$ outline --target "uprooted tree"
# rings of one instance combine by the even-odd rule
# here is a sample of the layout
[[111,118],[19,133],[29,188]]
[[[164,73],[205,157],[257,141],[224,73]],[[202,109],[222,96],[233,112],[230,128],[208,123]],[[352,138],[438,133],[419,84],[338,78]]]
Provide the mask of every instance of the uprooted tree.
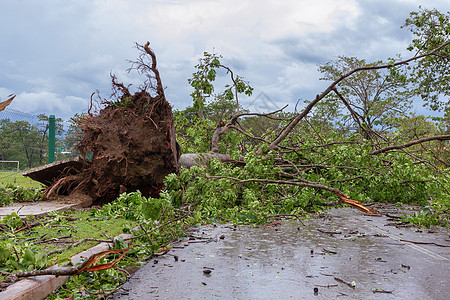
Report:
[[[332,81],[328,87],[298,113],[284,113],[252,114],[230,109],[232,102],[239,103],[237,97],[238,93],[234,93],[235,100],[227,103],[228,88],[207,105],[203,105],[204,95],[210,96],[212,89],[209,84],[222,64],[211,55],[205,55],[191,84],[196,89],[193,107],[176,113],[178,139],[183,149],[206,151],[205,143],[210,141],[210,153],[230,154],[236,160],[244,160],[245,166],[241,168],[227,167],[213,163],[207,169],[182,170],[180,176],[169,176],[166,180],[169,195],[162,195],[177,203],[200,203],[208,210],[240,204],[251,210],[262,209],[273,212],[301,212],[304,207],[317,204],[321,205],[335,203],[329,200],[338,195],[342,200],[346,199],[344,194],[361,201],[393,201],[431,204],[438,211],[436,222],[440,222],[450,207],[448,166],[449,162],[448,141],[450,136],[444,121],[437,127],[423,116],[407,115],[405,110],[415,95],[421,95],[425,101],[432,101],[438,98],[427,99],[426,93],[448,95],[446,80],[432,81],[438,78],[447,78],[449,51],[448,17],[436,11],[424,11],[420,13],[412,13],[406,24],[414,33],[423,32],[422,36],[414,40],[410,50],[416,51],[411,58],[402,60],[390,59],[386,62],[368,63],[362,60],[349,61],[343,68],[322,69],[330,73],[325,79]],[[217,107],[229,110],[229,119],[208,118],[208,113],[218,116]],[[337,124],[333,114],[338,109],[343,110],[341,124]],[[266,124],[264,131],[254,130],[258,124]],[[433,69],[440,70],[440,76],[433,73]],[[236,85],[230,72],[232,82],[231,87]],[[320,113],[331,112],[331,116]]]
[[171,106],[166,100],[160,76],[157,68],[155,55],[148,44],[136,46],[143,51],[138,60],[134,63],[138,71],[149,76],[139,91],[132,95],[127,87],[112,76],[112,82],[115,100],[103,101],[104,107],[97,113],[92,112],[92,96],[91,107],[85,117],[76,120],[82,131],[81,137],[77,144],[76,148],[83,158],[83,167],[69,175],[63,174],[46,192],[47,197],[75,193],[82,193],[88,196],[95,202],[108,202],[113,200],[121,193],[139,190],[147,196],[157,196],[161,190],[164,177],[168,174],[178,171],[179,150],[177,146]]
[[[378,119],[378,113],[387,108],[379,105],[390,104],[391,90],[382,97],[385,82],[391,87],[406,82],[398,68],[409,64],[413,71],[412,84],[420,83],[414,91],[436,108],[448,109],[448,101],[444,102],[438,97],[428,97],[426,92],[448,95],[448,79],[436,83],[433,70],[446,74],[450,50],[449,16],[441,16],[435,11],[425,11],[421,14],[413,14],[407,24],[425,28],[424,32],[429,35],[415,40],[412,48],[418,50],[412,58],[383,64],[367,64],[358,60],[358,67],[339,71],[339,75],[329,78],[331,84],[299,113],[285,113],[280,110],[264,114],[248,113],[239,106],[238,94],[251,92],[251,88],[241,78],[236,76],[213,55],[205,55],[192,79],[194,107],[175,112],[175,125],[170,107],[165,98],[154,54],[147,45],[138,47],[143,54],[135,64],[138,70],[152,75],[135,95],[113,76],[113,86],[117,93],[113,101],[103,101],[104,109],[76,120],[82,130],[77,147],[83,158],[83,167],[68,171],[46,190],[47,196],[81,192],[91,196],[95,202],[110,201],[119,193],[140,190],[145,196],[162,197],[157,199],[144,199],[147,205],[138,208],[131,206],[137,220],[161,220],[162,210],[175,212],[178,216],[166,222],[141,222],[142,233],[131,238],[146,237],[170,224],[178,226],[180,220],[190,217],[196,220],[204,216],[223,220],[263,222],[268,218],[299,215],[306,206],[347,203],[367,212],[371,212],[358,202],[350,200],[346,195],[361,202],[367,201],[429,202],[428,213],[434,213],[431,224],[450,225],[449,126],[449,111],[439,127],[423,116],[390,114],[389,118]],[[84,271],[105,269],[113,266],[130,248],[107,250],[95,255],[77,267],[41,270],[11,274],[3,271],[13,282],[19,277],[49,274],[58,275],[72,275]],[[223,69],[230,74],[233,83],[209,103],[206,98],[212,96],[214,79],[218,69]],[[91,267],[103,254],[125,252],[112,262]],[[120,208],[135,201],[128,198],[142,198],[139,192],[119,198]],[[175,137],[174,125],[182,150],[204,152],[181,155]],[[383,84],[377,86],[363,80],[374,78]],[[379,129],[376,119],[389,129]],[[150,209],[152,214],[143,214],[143,207]],[[150,239],[151,247],[160,247]],[[152,229],[147,231],[142,225],[149,225]],[[18,231],[30,228],[30,223]],[[329,201],[338,196],[340,201]]]
[[[396,133],[391,129],[400,124],[394,115],[382,120],[392,128],[381,130],[372,121],[382,109],[373,110],[373,105],[390,105],[391,98],[404,95],[389,93],[383,103],[377,93],[367,107],[361,107],[352,98],[352,80],[380,80],[394,89],[404,84],[422,82],[416,93],[423,93],[428,88],[442,93],[444,83],[434,88],[430,82],[427,87],[419,78],[425,73],[418,70],[436,67],[443,72],[447,70],[442,66],[448,63],[450,39],[431,18],[431,29],[424,32],[429,35],[414,41],[412,48],[417,52],[410,58],[402,60],[390,60],[386,63],[369,64],[362,61],[329,76],[330,85],[298,113],[283,113],[279,111],[263,114],[248,113],[239,106],[239,94],[250,94],[252,90],[246,82],[221,63],[218,56],[207,54],[197,67],[197,71],[190,82],[195,91],[192,95],[194,102],[193,108],[177,113],[178,138],[182,149],[204,152],[180,155],[175,138],[175,127],[170,106],[166,101],[154,54],[148,45],[137,47],[143,52],[134,65],[138,71],[151,75],[138,92],[132,95],[127,87],[113,76],[113,87],[117,92],[115,100],[103,101],[104,108],[96,114],[89,112],[86,117],[78,121],[84,135],[76,147],[85,158],[83,167],[78,173],[61,177],[46,192],[47,197],[80,191],[89,195],[95,202],[110,201],[121,193],[139,190],[146,196],[157,197],[162,187],[167,187],[164,195],[176,205],[200,203],[205,207],[228,207],[243,203],[253,209],[264,207],[275,212],[296,212],[307,205],[335,203],[329,199],[337,196],[339,200],[366,211],[370,211],[348,197],[359,201],[372,200],[430,200],[448,195],[448,160],[443,159],[450,136],[445,130],[425,136],[413,135],[411,139],[405,141],[405,135]],[[352,126],[338,128],[331,120],[314,117],[326,101],[331,99],[331,110],[336,103],[345,111]],[[215,92],[212,84],[220,68],[229,74],[232,83],[213,101],[207,101]],[[179,170],[180,165],[188,167],[214,159],[235,163],[230,166],[219,166],[214,163],[205,169],[182,169],[181,174],[166,176]],[[407,26],[428,26],[425,19],[413,14]],[[228,110],[228,118],[208,118],[208,110]],[[255,135],[254,120],[267,125],[262,135]],[[418,67],[412,70],[418,74],[410,82],[405,76],[412,72],[401,68]],[[357,131],[348,129],[357,126]]]

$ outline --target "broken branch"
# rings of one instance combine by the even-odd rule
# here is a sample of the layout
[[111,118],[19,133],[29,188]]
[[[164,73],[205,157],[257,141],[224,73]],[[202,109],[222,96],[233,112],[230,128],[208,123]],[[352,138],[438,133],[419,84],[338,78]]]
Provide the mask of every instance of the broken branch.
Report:
[[426,142],[436,140],[442,140],[440,141],[446,140],[450,140],[450,135],[442,135],[438,136],[434,136],[423,138],[416,140],[400,145],[395,145],[386,147],[372,152],[371,155],[375,155],[393,150],[406,148],[414,145]]
[[363,212],[372,214],[376,214],[378,213],[363,206],[363,204],[359,202],[352,200],[342,192],[337,189],[330,187],[314,182],[303,180],[301,182],[291,181],[278,180],[262,179],[248,179],[242,180],[235,178],[231,177],[217,176],[209,176],[209,178],[227,178],[239,183],[253,182],[272,183],[290,185],[298,186],[303,187],[309,187],[313,188],[326,190],[332,192],[338,196],[342,202],[350,205],[354,207]]
[[[65,276],[69,276],[77,274],[83,271],[97,271],[107,269],[113,267],[117,262],[121,260],[126,253],[133,247],[131,246],[124,249],[120,249],[106,250],[93,255],[89,257],[86,261],[79,265],[75,267],[56,267],[43,270],[36,270],[25,272],[14,273],[10,273],[8,277],[12,278],[27,277],[44,275]],[[119,253],[123,252],[119,258],[110,263],[101,264],[93,267],[89,267],[94,264],[99,260],[106,255]]]
[[[367,70],[371,70],[386,69],[406,64],[412,61],[417,60],[424,57],[433,55],[446,46],[450,44],[450,41],[448,41],[431,51],[417,56],[417,55],[405,60],[400,61],[395,63],[376,66],[366,66],[360,67],[353,69],[342,75],[329,85],[322,93],[317,95],[315,99],[308,104],[301,113],[300,113],[288,124],[281,130],[277,137],[267,148],[266,152],[276,149],[278,145],[283,141],[294,128],[311,110],[316,104],[333,90],[337,84],[346,78],[357,72]],[[258,149],[257,154],[262,154],[262,151]]]

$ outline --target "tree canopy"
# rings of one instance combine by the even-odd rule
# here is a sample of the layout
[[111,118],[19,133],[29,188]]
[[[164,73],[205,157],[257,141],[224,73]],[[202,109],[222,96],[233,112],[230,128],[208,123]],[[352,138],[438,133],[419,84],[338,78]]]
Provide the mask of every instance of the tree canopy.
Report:
[[424,100],[424,104],[433,110],[449,112],[450,106],[449,96],[450,92],[450,12],[442,13],[435,9],[425,9],[421,8],[416,12],[411,12],[403,27],[408,29],[414,36],[408,49],[412,53],[417,56],[426,53],[437,50],[434,55],[428,56],[409,68],[412,74],[411,80],[415,87],[414,92]]

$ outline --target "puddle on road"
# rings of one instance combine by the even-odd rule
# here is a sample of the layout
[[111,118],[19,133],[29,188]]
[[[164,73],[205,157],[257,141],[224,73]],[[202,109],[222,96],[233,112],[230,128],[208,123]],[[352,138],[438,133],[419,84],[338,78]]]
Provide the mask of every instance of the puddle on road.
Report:
[[[340,210],[328,217],[309,221],[305,226],[294,220],[283,220],[279,226],[244,226],[222,225],[201,227],[191,233],[197,239],[178,244],[169,254],[141,268],[124,287],[126,292],[114,299],[158,298],[163,299],[334,299],[343,297],[349,299],[447,299],[447,292],[450,281],[450,248],[439,249],[439,256],[433,257],[389,237],[382,237],[372,228],[382,222],[381,218],[373,221],[354,210]],[[173,258],[176,254],[178,261]]]

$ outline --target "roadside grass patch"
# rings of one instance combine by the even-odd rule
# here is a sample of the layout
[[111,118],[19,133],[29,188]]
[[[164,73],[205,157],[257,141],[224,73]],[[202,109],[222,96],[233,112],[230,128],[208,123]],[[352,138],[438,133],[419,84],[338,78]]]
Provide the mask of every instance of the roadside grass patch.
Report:
[[[48,255],[50,251],[63,248],[72,243],[87,238],[109,240],[113,237],[123,232],[125,228],[136,226],[136,222],[124,219],[110,219],[112,218],[92,219],[90,211],[66,211],[51,214],[43,217],[22,219],[14,213],[5,217],[1,221],[0,229],[4,232],[0,238],[0,270],[7,272],[27,271],[35,269],[44,269],[55,264],[63,265],[69,263],[70,257],[91,247],[99,243],[94,241],[86,242],[63,251],[59,253]],[[0,275],[0,281],[4,279],[5,275]]]
[[1,171],[0,174],[0,187],[15,186],[19,186],[26,189],[36,189],[44,187],[44,185],[36,181],[35,181],[28,177],[24,176],[20,173],[12,171]]
[[[133,239],[125,241],[119,237],[112,248],[121,249],[133,246],[122,260],[117,263],[114,268],[95,272],[83,272],[71,277],[62,287],[47,298],[50,299],[63,299],[73,297],[77,299],[97,299],[101,297],[105,297],[126,281],[128,275],[124,273],[123,268],[142,265],[159,253],[163,253],[172,242],[179,241],[189,227],[201,221],[200,215],[184,212],[173,208],[170,202],[164,199],[146,198],[138,192],[124,194],[111,203],[104,206],[100,209],[95,209],[79,211],[59,211],[43,217],[22,219],[15,213],[9,215],[0,220],[0,271],[14,273],[39,269],[44,269],[56,264],[65,265],[70,262],[70,257],[99,243],[97,242],[87,242],[75,247],[65,250],[61,253],[49,255],[49,251],[62,248],[68,244],[88,238],[110,241],[112,237],[116,236],[121,233],[129,233],[133,234]],[[119,255],[110,255],[101,259],[97,263],[108,263],[117,259]],[[0,275],[0,282],[5,279],[6,275]]]
[[36,189],[29,189],[19,186],[8,185],[5,187],[0,187],[0,206],[6,206],[12,203],[19,202],[27,202],[38,201],[42,199],[42,188]]

